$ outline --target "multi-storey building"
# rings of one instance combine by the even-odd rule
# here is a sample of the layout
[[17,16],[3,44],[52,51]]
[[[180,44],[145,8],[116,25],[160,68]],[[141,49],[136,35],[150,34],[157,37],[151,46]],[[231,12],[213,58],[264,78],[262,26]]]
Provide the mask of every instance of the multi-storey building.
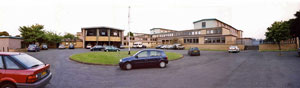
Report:
[[115,46],[119,47],[122,43],[123,45],[123,31],[124,30],[115,28],[107,27],[83,27],[85,28],[81,28],[83,44],[83,47],[85,47],[89,44],[93,45],[91,46],[98,45],[102,45]]
[[[152,34],[152,38],[158,40],[156,41],[160,44],[167,44],[180,43],[186,46],[186,47],[190,47],[195,46],[204,49],[218,49],[226,50],[230,45],[234,45],[243,44],[242,42],[238,42],[238,40],[241,40],[243,31],[235,28],[217,19],[201,19],[203,20],[195,21],[194,24],[194,29],[179,31],[173,31],[169,32],[159,33]],[[243,49],[243,45],[239,45],[239,47]]]
[[151,29],[150,30],[150,34],[157,34],[162,33],[175,32],[175,30],[168,29],[162,28],[153,28]]
[[[133,35],[135,36],[131,37],[130,38],[130,46],[134,45],[132,44],[136,42],[141,42],[142,44],[147,46],[148,47],[152,47],[156,45],[157,44],[157,40],[153,39],[151,35],[152,34],[138,33],[133,33]],[[124,41],[123,45],[128,46],[129,44],[128,42],[129,38],[128,36],[125,36],[123,40],[124,40],[123,43]]]
[[142,42],[142,44],[147,46],[148,47],[153,47],[159,44],[171,44],[178,43],[182,44],[188,48],[189,47],[198,47],[201,49],[208,49],[225,50],[231,45],[238,45],[241,49],[245,49],[244,48],[242,41],[242,35],[243,31],[235,28],[217,19],[201,19],[203,20],[195,21],[194,24],[194,29],[185,30],[179,31],[162,28],[156,28],[150,29],[151,34],[139,33],[134,33],[134,36],[130,38],[130,43],[128,43],[129,37],[127,36],[123,37],[123,30],[113,28],[105,27],[82,28],[83,40],[85,46],[88,44],[96,45],[98,39],[98,44],[101,45],[111,45],[118,46],[122,44],[128,47],[128,45],[132,46],[133,43],[138,42]]

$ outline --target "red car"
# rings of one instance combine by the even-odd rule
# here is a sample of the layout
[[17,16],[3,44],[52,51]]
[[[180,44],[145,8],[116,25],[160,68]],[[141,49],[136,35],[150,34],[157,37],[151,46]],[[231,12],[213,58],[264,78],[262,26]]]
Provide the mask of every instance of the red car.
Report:
[[50,65],[49,64],[45,64],[42,62],[33,57],[23,53],[9,52],[0,52],[0,88],[39,88],[44,86],[47,85],[52,77],[52,75],[49,69],[50,67]]

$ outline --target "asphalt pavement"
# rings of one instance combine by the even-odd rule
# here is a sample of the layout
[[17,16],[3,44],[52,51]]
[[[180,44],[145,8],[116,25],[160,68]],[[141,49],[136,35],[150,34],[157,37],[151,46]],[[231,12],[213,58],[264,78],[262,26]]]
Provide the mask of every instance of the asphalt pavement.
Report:
[[170,61],[166,68],[142,68],[126,71],[122,70],[117,66],[112,66],[90,65],[79,63],[69,60],[69,56],[73,54],[87,52],[91,52],[87,49],[76,49],[72,50],[68,49],[63,50],[53,49],[36,52],[27,52],[31,55],[48,64],[51,64],[51,72],[54,74],[50,84],[47,85],[46,88],[300,88],[300,57],[297,56],[297,52],[282,52],[283,56],[278,56],[278,52],[241,51],[240,53],[230,53],[223,51],[201,51],[201,56],[188,56],[186,50],[165,50],[167,51],[181,53],[185,56],[181,60]]

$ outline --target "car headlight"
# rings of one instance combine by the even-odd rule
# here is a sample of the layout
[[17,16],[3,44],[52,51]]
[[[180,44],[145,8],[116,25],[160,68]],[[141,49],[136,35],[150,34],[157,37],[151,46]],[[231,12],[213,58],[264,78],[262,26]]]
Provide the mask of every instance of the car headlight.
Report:
[[122,62],[122,59],[120,59],[120,62]]

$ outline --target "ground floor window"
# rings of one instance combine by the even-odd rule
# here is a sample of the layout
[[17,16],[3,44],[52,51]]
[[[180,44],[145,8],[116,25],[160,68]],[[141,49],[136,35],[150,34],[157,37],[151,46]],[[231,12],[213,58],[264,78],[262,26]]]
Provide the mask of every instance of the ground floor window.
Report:
[[196,38],[184,38],[184,43],[199,43],[199,41],[198,37],[194,37]]
[[225,37],[205,37],[205,43],[225,43]]

